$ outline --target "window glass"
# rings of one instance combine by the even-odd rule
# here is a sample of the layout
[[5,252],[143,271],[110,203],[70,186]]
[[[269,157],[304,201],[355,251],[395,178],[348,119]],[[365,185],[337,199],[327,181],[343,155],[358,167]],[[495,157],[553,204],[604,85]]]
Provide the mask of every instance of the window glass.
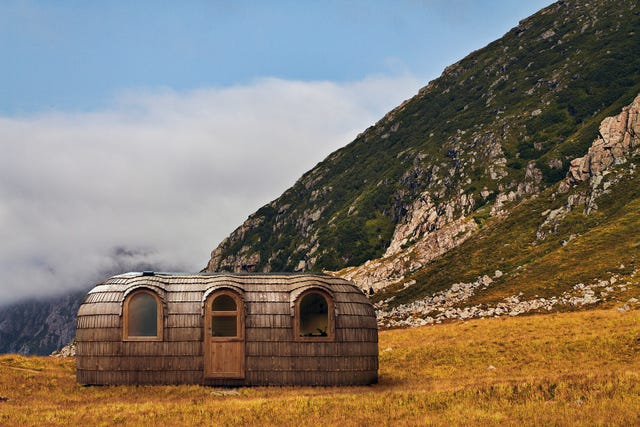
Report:
[[128,307],[128,332],[129,336],[139,336],[154,337],[158,335],[157,326],[157,318],[158,310],[156,298],[147,292],[136,293],[130,300]]
[[212,309],[214,311],[236,311],[237,308],[235,300],[231,296],[223,294],[215,298],[213,302]]
[[212,336],[219,337],[237,337],[237,322],[236,316],[218,316],[214,315],[212,318]]
[[299,328],[300,336],[307,337],[324,337],[328,336],[328,331],[329,321],[327,300],[320,293],[311,293],[303,297],[299,307],[300,317],[300,326]]

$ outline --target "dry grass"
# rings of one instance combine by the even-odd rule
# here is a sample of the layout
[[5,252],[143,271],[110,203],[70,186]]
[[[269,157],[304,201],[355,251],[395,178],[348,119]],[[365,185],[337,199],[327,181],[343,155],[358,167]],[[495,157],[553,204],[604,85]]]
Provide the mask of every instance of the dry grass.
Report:
[[219,425],[458,425],[640,425],[640,311],[595,310],[582,312],[469,321],[408,330],[383,331],[380,335],[380,384],[371,387],[323,388],[264,387],[233,389],[220,389],[197,386],[148,386],[82,387],[75,383],[74,360],[10,355],[0,356],[0,425],[198,425],[207,423]]

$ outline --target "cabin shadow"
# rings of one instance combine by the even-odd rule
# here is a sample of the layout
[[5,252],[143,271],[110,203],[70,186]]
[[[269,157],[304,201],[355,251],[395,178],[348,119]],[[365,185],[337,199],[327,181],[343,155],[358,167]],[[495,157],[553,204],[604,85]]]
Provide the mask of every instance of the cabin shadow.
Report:
[[77,381],[86,385],[150,384],[201,384],[215,386],[315,385],[322,386],[349,386],[375,384],[378,380],[378,332],[374,308],[359,288],[347,281],[324,274],[242,274],[220,273],[187,275],[145,272],[123,274],[106,280],[89,291],[79,309],[77,324]]

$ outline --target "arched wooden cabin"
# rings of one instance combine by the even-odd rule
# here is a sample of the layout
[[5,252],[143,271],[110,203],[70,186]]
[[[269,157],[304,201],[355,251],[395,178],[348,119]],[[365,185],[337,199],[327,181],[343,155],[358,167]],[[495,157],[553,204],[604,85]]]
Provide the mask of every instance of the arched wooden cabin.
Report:
[[77,381],[83,384],[182,384],[237,385],[363,385],[377,382],[378,363],[378,332],[374,309],[360,289],[345,280],[321,274],[241,274],[221,273],[184,275],[144,272],[115,276],[99,284],[89,291],[78,311],[77,330]]

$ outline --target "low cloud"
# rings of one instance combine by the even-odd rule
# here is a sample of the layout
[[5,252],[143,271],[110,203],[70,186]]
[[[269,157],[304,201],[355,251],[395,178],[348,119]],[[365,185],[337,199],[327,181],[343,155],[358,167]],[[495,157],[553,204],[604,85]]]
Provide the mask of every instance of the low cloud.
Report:
[[124,93],[108,110],[84,113],[55,112],[29,117],[0,117],[0,303],[8,303],[27,297],[52,295],[68,290],[89,286],[112,272],[148,266],[160,270],[198,271],[207,263],[209,252],[253,211],[283,193],[295,180],[334,150],[347,144],[386,112],[418,91],[421,82],[411,76],[371,78],[344,84],[263,79],[244,86],[204,89],[182,93],[164,89]]

